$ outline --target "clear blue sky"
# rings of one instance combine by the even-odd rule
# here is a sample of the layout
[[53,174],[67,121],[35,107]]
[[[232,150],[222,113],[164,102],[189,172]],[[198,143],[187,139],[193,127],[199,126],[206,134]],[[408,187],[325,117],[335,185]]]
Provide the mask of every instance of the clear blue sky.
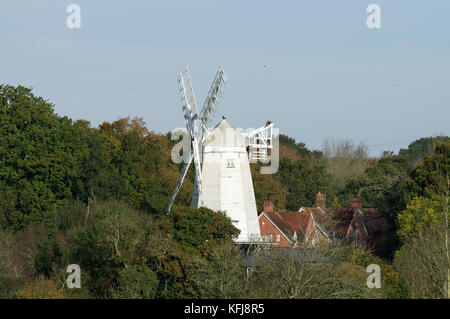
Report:
[[[268,118],[275,122],[281,133],[288,134],[312,149],[320,149],[325,137],[348,137],[357,142],[364,140],[370,147],[371,155],[378,156],[383,149],[397,150],[417,138],[442,133],[449,135],[450,111],[450,0],[418,1],[409,0],[381,1],[337,0],[275,1],[254,0],[200,1],[177,1],[45,0],[35,1],[11,0],[0,2],[0,83],[33,87],[35,93],[53,102],[57,113],[76,119],[87,119],[95,126],[104,121],[112,121],[125,116],[142,116],[151,130],[162,133],[184,125],[177,87],[176,77],[185,65],[189,65],[198,103],[202,104],[218,65],[223,65],[229,81],[216,121],[224,114],[234,126],[244,128],[262,126]],[[67,29],[66,24],[66,6],[74,2],[81,6],[81,29]],[[381,6],[381,29],[368,29],[366,25],[366,6],[375,2]]]

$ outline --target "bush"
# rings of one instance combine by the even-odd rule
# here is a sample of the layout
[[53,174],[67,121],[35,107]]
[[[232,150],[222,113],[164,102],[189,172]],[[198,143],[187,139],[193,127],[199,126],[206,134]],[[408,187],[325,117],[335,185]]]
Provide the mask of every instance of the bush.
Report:
[[109,203],[98,203],[91,208],[91,213],[86,225],[86,227],[76,228],[68,235],[68,247],[66,248],[65,259],[67,264],[77,264],[81,266],[82,271],[88,274],[90,279],[88,285],[94,296],[108,296],[110,290],[119,273],[121,268],[128,264],[133,264],[142,260],[139,250],[145,237],[146,230],[144,226],[148,218],[144,215],[130,208],[125,204],[117,202],[111,202]]
[[87,210],[86,206],[83,202],[79,201],[72,201],[67,204],[61,208],[56,211],[57,226],[60,231],[66,231],[70,229],[75,227],[79,227],[83,225],[86,215]]
[[55,281],[48,279],[43,276],[39,276],[33,283],[26,284],[24,287],[17,292],[16,297],[19,299],[65,299],[62,288],[58,287]]
[[196,247],[206,242],[207,240],[215,238],[230,238],[239,235],[239,230],[231,224],[231,220],[222,212],[216,212],[204,207],[198,209],[186,208],[178,208],[173,216],[175,232],[174,237],[175,240],[182,244]]
[[144,265],[129,265],[118,272],[117,286],[113,289],[112,296],[115,298],[140,299],[147,299],[154,298],[159,283],[156,274],[151,269]]

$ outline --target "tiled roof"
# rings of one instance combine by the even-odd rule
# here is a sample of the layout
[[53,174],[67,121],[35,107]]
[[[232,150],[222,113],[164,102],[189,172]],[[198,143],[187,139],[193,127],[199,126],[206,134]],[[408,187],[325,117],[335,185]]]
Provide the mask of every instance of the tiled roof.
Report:
[[362,220],[363,224],[361,226],[367,230],[368,236],[369,238],[380,235],[385,235],[389,228],[390,223],[389,221],[389,217],[384,213],[375,208],[363,208],[358,214],[358,208],[339,208],[334,210],[334,215],[338,222],[337,227],[338,232],[342,235],[345,235],[354,217],[358,217],[357,221],[357,224],[361,224],[358,221]]
[[304,238],[306,231],[307,226],[310,218],[310,214],[305,212],[289,212],[267,212],[265,213],[268,218],[285,234],[292,240],[295,232],[297,236],[297,241],[301,242]]
[[339,208],[334,210],[333,214],[337,221],[336,229],[341,235],[345,235],[346,234],[349,227],[353,218],[355,212],[355,208]]
[[311,207],[300,207],[298,211],[274,212],[265,212],[266,215],[292,242],[294,238],[294,234],[296,234],[296,242],[304,242],[307,231],[307,227],[312,218],[315,225],[327,238],[329,236],[321,226],[320,228],[320,223],[324,222],[331,210],[332,209],[326,209]]
[[388,215],[376,209],[363,209],[362,213],[363,219],[368,231],[371,235],[386,234],[390,227],[390,221]]

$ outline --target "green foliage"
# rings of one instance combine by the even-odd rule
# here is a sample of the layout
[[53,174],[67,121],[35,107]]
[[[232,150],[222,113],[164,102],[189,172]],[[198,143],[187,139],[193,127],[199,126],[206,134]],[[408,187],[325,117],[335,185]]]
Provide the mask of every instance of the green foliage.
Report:
[[25,284],[16,294],[17,299],[65,299],[63,291],[57,284],[54,280],[47,278],[43,276],[38,276],[33,282]]
[[445,223],[445,219],[448,218],[448,214],[446,217],[446,208],[448,204],[445,197],[442,196],[435,199],[433,199],[418,197],[413,198],[409,204],[408,202],[406,209],[398,214],[398,223],[399,227],[398,232],[399,237],[403,240],[417,236],[423,228],[429,227],[436,223]]
[[148,299],[155,298],[156,292],[158,285],[158,280],[155,273],[148,267],[144,265],[134,265],[121,269],[118,274],[117,286],[112,293],[113,298],[141,299]]
[[327,193],[329,202],[331,203],[333,194],[330,176],[326,173],[324,159],[321,153],[316,151],[312,152],[306,148],[305,143],[297,143],[294,139],[284,135],[279,135],[280,148],[279,152],[280,159],[279,168],[277,173],[273,175],[263,175],[259,173],[260,164],[251,166],[256,203],[259,211],[262,211],[262,206],[265,200],[270,199],[274,204],[276,210],[290,209],[295,211],[300,205],[307,206],[314,205],[315,201],[316,192],[320,190]]
[[[200,271],[207,271],[213,278],[217,278],[215,259],[222,245],[238,234],[238,230],[234,227],[224,213],[212,211],[206,208],[194,209],[177,206],[171,216],[154,220],[150,215],[135,210],[124,204],[111,202],[93,204],[86,226],[80,225],[78,220],[63,225],[71,225],[69,229],[64,227],[63,233],[67,234],[67,244],[62,249],[64,253],[62,264],[79,264],[82,270],[82,277],[90,295],[96,297],[135,298],[161,298],[202,297],[206,292],[195,278],[199,273],[198,265],[203,265]],[[227,257],[234,254],[234,260],[242,262],[237,251],[228,251]],[[63,210],[76,212],[78,210],[66,208]],[[225,266],[228,260],[221,259]],[[68,296],[73,294],[65,292]]]
[[93,210],[88,220],[87,226],[80,229],[74,229],[74,233],[70,236],[68,246],[66,250],[66,256],[67,264],[73,263],[79,264],[81,268],[88,272],[90,280],[88,285],[92,288],[92,293],[99,296],[104,296],[108,295],[110,286],[117,277],[119,269],[127,263],[136,261],[134,260],[140,256],[135,256],[136,242],[142,238],[142,227],[145,217],[137,212],[120,203],[101,204],[100,202]]
[[403,278],[405,278],[411,298],[417,298],[448,299],[449,287],[448,282],[450,265],[448,257],[448,245],[447,240],[449,229],[448,222],[435,223],[428,226],[424,226],[416,233],[408,237],[403,240],[403,246],[396,253],[394,264]]
[[229,240],[221,240],[213,239],[204,244],[200,249],[202,257],[193,258],[193,261],[186,270],[187,274],[187,284],[193,293],[192,297],[199,298],[241,298],[246,295],[246,283],[247,277],[246,270],[241,257],[235,244]]
[[307,157],[311,155],[312,154],[310,150],[308,149],[304,143],[297,143],[294,138],[289,137],[286,135],[280,134],[279,137],[279,144],[281,145],[285,145],[295,150],[302,157]]
[[408,160],[409,163],[414,166],[422,162],[425,156],[432,154],[437,142],[448,142],[450,139],[448,136],[440,136],[436,137],[421,138],[413,142],[409,145],[407,149],[399,149],[399,156]]
[[398,157],[384,157],[367,168],[359,178],[353,179],[347,182],[345,189],[340,194],[340,200],[344,203],[348,203],[348,198],[355,197],[361,198],[366,207],[376,207],[388,212],[392,211],[398,202],[403,190],[401,185],[408,175],[408,168],[406,160]]
[[318,299],[345,299],[384,298],[383,293],[377,289],[367,289],[365,268],[361,266],[346,260],[349,248],[341,246],[333,246],[317,251],[305,251],[300,258],[295,252],[274,251],[269,257],[262,254],[254,268],[250,273],[248,281],[248,294],[249,298]]
[[[325,171],[324,166],[318,165],[312,165],[312,161],[305,159],[301,159],[294,161],[288,158],[282,158],[279,165],[279,169],[274,178],[279,181],[288,188],[288,194],[286,198],[286,208],[292,210],[297,210],[299,206],[314,206],[315,204],[316,192],[327,185],[330,185],[329,181],[330,177]],[[330,190],[327,194],[329,198],[332,198],[332,193]]]
[[[347,140],[331,141],[323,153],[308,150],[304,144],[284,135],[280,135],[280,167],[275,175],[259,175],[260,164],[251,166],[258,211],[266,199],[271,199],[277,209],[297,210],[299,206],[314,206],[317,190],[327,194],[328,207],[339,207],[351,197],[362,197],[365,206],[377,207],[398,214],[398,233],[404,243],[396,258],[402,276],[389,264],[369,253],[358,253],[351,247],[323,252],[326,262],[304,262],[289,256],[275,255],[248,277],[239,252],[232,239],[240,233],[224,212],[214,212],[204,207],[197,209],[188,208],[192,193],[194,174],[190,169],[170,215],[166,216],[166,207],[182,166],[172,163],[170,134],[163,136],[149,131],[141,118],[125,118],[93,128],[84,120],[75,121],[55,114],[53,105],[42,98],[35,96],[29,88],[0,85],[0,297],[39,298],[105,298],[240,298],[244,297],[335,298],[405,298],[407,294],[403,278],[413,296],[442,296],[442,271],[435,270],[447,266],[443,257],[441,222],[448,194],[448,172],[450,157],[450,143],[447,138],[417,140],[397,156],[388,152],[380,159],[368,159],[365,145],[356,146]],[[382,265],[383,291],[368,291],[364,285],[366,274],[364,268],[368,262]],[[66,266],[73,263],[81,265],[83,289],[62,288],[67,277]],[[419,274],[407,265],[415,260],[420,260],[425,280],[414,280]]]
[[[131,204],[136,208],[156,214],[162,215],[166,214],[167,204],[179,174],[178,167],[171,161],[171,143],[166,137],[157,135],[148,131],[142,119],[132,119],[126,118],[110,123],[104,123],[100,125],[99,130],[103,136],[115,171],[119,175],[114,177],[118,181],[120,191],[114,195]],[[190,201],[192,185],[191,181],[186,180],[181,190],[176,202],[187,205]]]
[[362,249],[358,248],[349,255],[348,260],[357,265],[361,266],[366,267],[371,264],[375,264],[380,266],[381,274],[381,291],[386,299],[401,299],[408,298],[409,294],[406,282],[400,275],[394,267],[379,257],[372,254],[372,252]]
[[82,201],[71,201],[64,206],[60,208],[56,211],[56,222],[58,230],[65,232],[73,228],[80,227],[82,226],[85,220],[87,212],[87,208]]
[[274,205],[274,210],[285,209],[286,207],[286,196],[288,195],[288,191],[287,187],[280,182],[274,179],[273,175],[269,174],[260,174],[260,169],[261,165],[251,165],[251,169],[255,199],[257,206],[258,212],[263,211],[263,205],[266,200],[270,199]]
[[36,273],[41,274],[47,277],[50,277],[54,270],[54,268],[61,265],[61,260],[62,254],[59,247],[57,243],[54,239],[50,238],[46,238],[41,241],[38,247],[38,253],[35,258],[34,262],[36,271]]
[[14,298],[16,292],[20,287],[22,283],[23,279],[19,277],[17,272],[15,266],[11,260],[11,250],[12,242],[14,239],[12,234],[0,230],[0,299]]
[[24,228],[31,223],[40,223],[48,212],[74,198],[86,199],[87,187],[94,185],[94,181],[107,163],[98,135],[93,129],[89,128],[89,123],[85,121],[72,122],[68,117],[60,117],[54,113],[54,106],[40,97],[33,96],[31,89],[20,86],[16,87],[0,85],[0,158],[0,198],[7,198],[9,208],[0,210],[0,219],[5,227],[16,231]]
[[231,224],[231,220],[225,213],[221,212],[216,213],[209,209],[204,207],[198,209],[186,208],[178,208],[174,216],[174,226],[175,230],[174,235],[175,240],[182,244],[195,247],[200,245],[213,238],[229,238],[239,235],[239,230]]
[[403,199],[405,209],[397,215],[398,226],[398,234],[404,244],[396,253],[395,264],[406,281],[412,298],[448,298],[449,263],[448,256],[448,204],[450,153],[450,141],[443,143],[437,142],[434,153],[425,157],[424,161],[412,171],[406,182],[406,189]]
[[441,195],[445,196],[449,188],[449,179],[448,174],[450,167],[450,141],[443,143],[437,142],[434,153],[425,157],[424,162],[413,170],[410,175],[410,177],[407,181],[407,192],[406,201],[411,200],[414,196],[419,196],[431,198],[437,195]]

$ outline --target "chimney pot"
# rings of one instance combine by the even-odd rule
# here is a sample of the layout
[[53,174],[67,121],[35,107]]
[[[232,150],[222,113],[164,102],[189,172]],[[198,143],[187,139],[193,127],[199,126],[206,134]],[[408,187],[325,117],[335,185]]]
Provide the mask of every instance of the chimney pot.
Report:
[[325,194],[323,194],[319,191],[317,195],[316,196],[316,208],[320,208],[325,209],[326,207],[326,198]]
[[273,212],[273,204],[270,200],[266,200],[264,203],[263,208],[264,206],[264,211],[265,213],[272,212]]
[[350,198],[350,208],[359,208],[361,210],[363,209],[362,200],[361,198]]

